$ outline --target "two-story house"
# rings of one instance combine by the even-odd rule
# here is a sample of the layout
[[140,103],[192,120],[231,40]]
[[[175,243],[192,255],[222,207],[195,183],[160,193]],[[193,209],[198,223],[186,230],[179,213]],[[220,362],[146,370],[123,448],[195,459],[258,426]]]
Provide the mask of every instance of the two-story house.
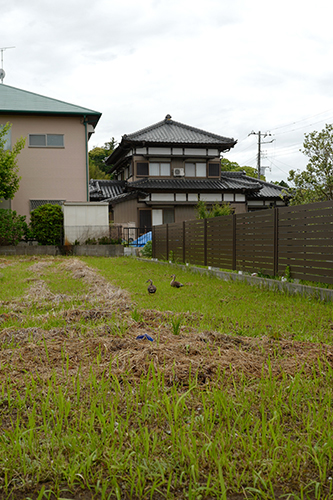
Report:
[[106,164],[110,167],[110,172],[114,174],[115,180],[111,181],[90,180],[90,199],[104,201],[110,204],[114,223],[144,228],[149,228],[153,225],[176,222],[195,218],[196,214],[195,208],[199,200],[204,200],[208,205],[225,202],[229,203],[237,213],[284,203],[280,196],[283,189],[278,186],[253,179],[240,172],[221,172],[221,155],[234,147],[237,141],[231,138],[218,135],[174,121],[169,114],[164,120],[134,133],[123,136],[120,144],[106,160]]
[[13,124],[6,144],[9,149],[16,141],[21,136],[26,138],[25,147],[17,157],[20,177],[21,177],[19,189],[14,198],[0,203],[0,208],[11,208],[21,215],[26,215],[28,220],[32,209],[46,203],[60,204],[66,201],[81,202],[89,202],[88,142],[102,114],[93,110],[61,101],[9,86],[0,84],[0,126],[8,122]]

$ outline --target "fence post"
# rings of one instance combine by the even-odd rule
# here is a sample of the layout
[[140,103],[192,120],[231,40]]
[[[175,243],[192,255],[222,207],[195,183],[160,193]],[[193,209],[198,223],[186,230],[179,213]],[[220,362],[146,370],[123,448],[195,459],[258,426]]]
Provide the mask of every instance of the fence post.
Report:
[[169,237],[168,224],[166,224],[166,260],[169,260]]
[[207,266],[207,219],[205,219],[203,220],[204,226],[203,224],[204,234],[204,266]]
[[182,228],[183,226],[182,233],[182,240],[183,256],[183,263],[185,263],[186,256],[185,241],[185,221],[183,221],[183,223]]
[[278,275],[278,242],[279,236],[278,232],[279,218],[279,210],[276,206],[274,209],[274,213],[273,234],[273,275],[276,276]]
[[156,245],[155,230],[155,226],[153,226],[152,229],[152,257],[155,258],[156,258],[156,251],[155,247]]
[[232,269],[235,270],[236,270],[236,214],[233,214],[232,217],[233,218],[232,221]]

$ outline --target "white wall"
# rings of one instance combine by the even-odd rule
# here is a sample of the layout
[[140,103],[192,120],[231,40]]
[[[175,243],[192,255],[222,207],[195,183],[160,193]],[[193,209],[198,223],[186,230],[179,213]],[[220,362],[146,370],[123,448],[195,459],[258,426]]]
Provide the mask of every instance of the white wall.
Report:
[[109,236],[109,223],[108,204],[93,202],[85,202],[81,203],[77,202],[65,202],[63,206],[64,218],[65,241],[72,244],[77,240],[82,244],[89,238],[99,238],[103,236]]

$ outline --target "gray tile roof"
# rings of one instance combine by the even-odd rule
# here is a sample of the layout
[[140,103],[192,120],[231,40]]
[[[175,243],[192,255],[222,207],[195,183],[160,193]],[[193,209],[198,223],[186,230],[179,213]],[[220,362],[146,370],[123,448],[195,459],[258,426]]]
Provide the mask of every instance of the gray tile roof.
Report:
[[253,180],[241,178],[235,178],[227,176],[229,177],[221,177],[221,179],[177,179],[156,179],[146,178],[128,184],[127,189],[130,190],[139,189],[145,191],[162,191],[185,192],[201,192],[242,191],[260,190],[260,184]]
[[281,199],[281,195],[284,197],[288,197],[287,191],[286,188],[275,184],[266,182],[261,180],[260,181],[258,180],[261,186],[261,190],[258,192],[253,192],[249,193],[248,198],[249,199],[257,199],[266,198],[264,199],[270,198]]
[[245,192],[248,200],[280,199],[286,189],[277,185],[246,176],[244,172],[221,172],[221,179],[192,179],[180,178],[160,179],[144,178],[134,182],[130,182],[111,180],[91,180],[89,187],[91,201],[99,201],[108,202],[114,204],[119,203],[147,194],[152,191],[157,192]]
[[151,143],[186,144],[205,144],[211,146],[226,143],[232,147],[236,142],[233,138],[229,138],[215,134],[172,120],[170,115],[167,115],[164,120],[145,128],[131,134],[122,136],[125,140],[133,142],[141,142],[143,141]]
[[101,116],[101,113],[90,109],[47,97],[3,84],[0,87],[0,113],[13,113],[18,114],[22,113],[31,114],[39,114],[74,115],[86,115],[88,120],[92,125],[96,126],[98,121]]
[[162,146],[205,147],[217,149],[221,152],[231,149],[237,142],[236,140],[215,134],[172,120],[170,115],[167,115],[164,120],[133,133],[123,136],[120,144],[106,160],[105,164],[111,166],[111,173],[119,167],[122,168],[129,152],[133,146],[148,145]]
[[139,192],[135,190],[136,191],[126,192],[122,193],[116,196],[108,198],[102,201],[102,202],[109,203],[113,205],[118,204],[116,203],[121,203],[128,200],[138,198],[139,194],[144,195],[146,194]]
[[89,183],[89,190],[90,200],[92,201],[115,197],[123,193],[126,184],[125,181],[109,180],[99,180],[91,179]]

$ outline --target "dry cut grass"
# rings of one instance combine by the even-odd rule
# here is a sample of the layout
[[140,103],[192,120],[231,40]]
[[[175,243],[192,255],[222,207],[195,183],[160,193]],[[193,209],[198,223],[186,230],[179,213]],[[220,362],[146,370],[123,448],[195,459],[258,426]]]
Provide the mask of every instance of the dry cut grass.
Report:
[[[142,310],[133,303],[128,292],[114,286],[97,271],[75,258],[32,258],[29,268],[28,289],[22,296],[0,303],[0,379],[2,383],[0,414],[3,435],[9,443],[15,429],[22,428],[22,433],[29,432],[32,398],[42,407],[46,394],[65,394],[72,405],[66,426],[60,428],[57,444],[58,451],[67,464],[67,472],[59,466],[50,474],[51,462],[30,444],[26,455],[34,458],[37,469],[20,466],[14,456],[7,461],[0,457],[0,498],[56,498],[64,488],[70,491],[70,498],[197,498],[278,498],[287,492],[290,498],[329,498],[329,477],[333,472],[330,454],[323,454],[319,472],[315,457],[304,468],[299,463],[291,476],[284,468],[285,456],[274,425],[274,413],[280,404],[279,424],[286,432],[291,430],[290,441],[300,453],[305,453],[296,436],[305,432],[304,422],[300,416],[297,423],[290,396],[290,386],[298,377],[319,382],[313,393],[320,399],[320,387],[331,377],[333,365],[333,346],[307,342],[276,340],[266,336],[259,338],[223,334],[215,331],[200,331],[193,326],[198,313],[192,312],[177,316],[172,311]],[[92,388],[97,393],[101,389],[101,407],[111,409],[110,390],[115,402],[120,393],[116,420],[126,422],[126,436],[117,443],[125,463],[118,457],[120,468],[108,469],[107,452],[101,448],[100,458],[83,471],[79,466],[72,472],[71,452],[61,442],[60,436],[69,427],[80,426],[74,417],[81,407],[82,414],[92,412],[92,393],[86,401],[77,395]],[[237,435],[237,414],[228,409],[224,417],[219,413],[221,428],[208,430],[202,423],[217,419],[214,407],[225,389],[231,404],[241,406],[243,396],[251,390],[255,394],[248,411],[252,419],[247,428],[261,436],[253,446],[265,450],[254,459],[244,440],[248,430],[243,430],[243,442],[232,443],[228,457],[222,462],[221,440]],[[158,455],[151,449],[147,453],[152,459],[166,462],[162,469],[151,476],[146,470],[144,482],[140,475],[145,468],[143,462],[129,461],[128,450],[134,446],[129,436],[131,426],[144,434],[149,443],[162,433],[163,437]],[[275,434],[263,442],[263,400],[269,406],[268,397],[263,397],[263,388],[269,379],[275,387],[284,387],[275,409],[267,409]],[[84,285],[76,296],[51,289],[53,275],[68,276]],[[184,453],[190,457],[194,441],[184,442],[180,451],[167,452],[182,439],[180,429],[195,436],[195,462],[178,458]],[[41,440],[46,447],[48,421],[36,412],[36,437],[31,437],[31,442]],[[138,397],[143,385],[156,405],[138,428],[137,420],[148,403]],[[2,269],[18,266],[19,261],[2,259],[0,265]],[[212,398],[206,415],[199,414],[206,398]],[[183,467],[171,473],[169,460],[174,464],[181,462]],[[284,410],[284,390],[289,399],[289,410]],[[130,409],[129,394],[134,394],[135,410]],[[310,454],[313,439],[320,440],[317,435],[307,439]],[[210,460],[206,463],[209,447],[215,450]],[[104,431],[97,425],[91,424],[98,435]],[[7,442],[3,437],[2,446],[8,453]],[[146,334],[154,340],[137,339]],[[179,438],[172,442],[174,431]],[[166,394],[172,394],[169,400],[164,400]],[[255,423],[257,418],[260,423],[260,430]]]

